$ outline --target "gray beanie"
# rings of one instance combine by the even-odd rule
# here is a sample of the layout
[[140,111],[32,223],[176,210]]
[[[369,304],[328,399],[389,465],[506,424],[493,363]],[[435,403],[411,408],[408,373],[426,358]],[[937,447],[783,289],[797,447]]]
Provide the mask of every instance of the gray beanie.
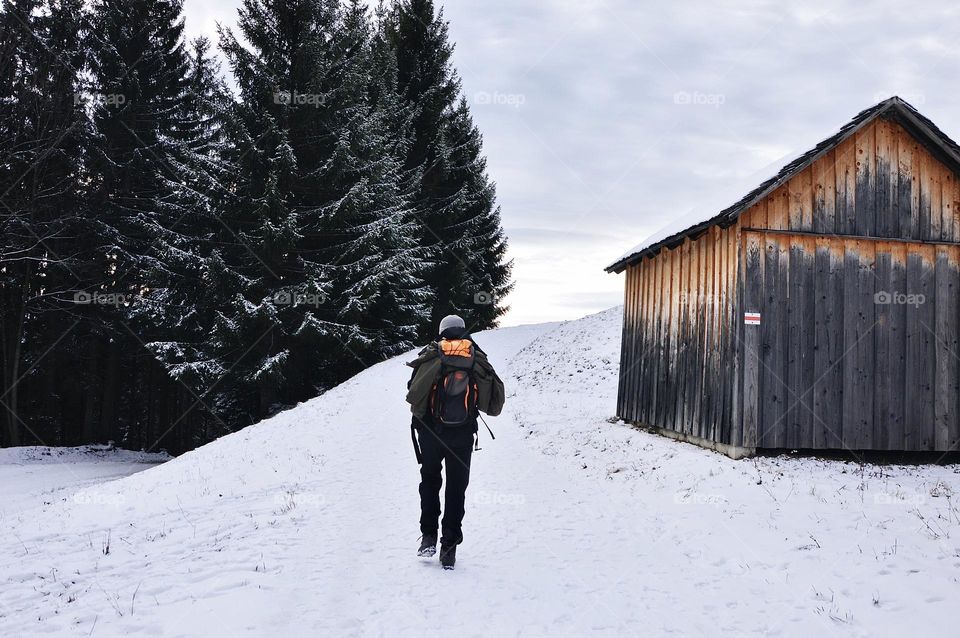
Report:
[[442,334],[447,328],[454,328],[465,329],[465,323],[463,319],[456,315],[448,315],[441,320],[439,327],[439,334]]

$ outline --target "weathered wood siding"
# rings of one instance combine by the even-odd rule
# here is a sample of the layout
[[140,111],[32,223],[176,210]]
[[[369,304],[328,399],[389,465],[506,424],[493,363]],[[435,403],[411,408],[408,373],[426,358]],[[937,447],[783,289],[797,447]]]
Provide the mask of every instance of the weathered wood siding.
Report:
[[897,123],[880,118],[865,126],[742,214],[738,223],[744,228],[769,229],[832,235],[856,236],[942,242],[960,242],[960,217],[956,214],[960,201],[960,181],[953,172]]
[[948,450],[960,443],[960,360],[956,356],[958,344],[957,319],[960,313],[960,246],[836,237],[813,237],[772,232],[746,232],[744,238],[746,254],[758,256],[747,260],[745,310],[761,312],[761,326],[746,326],[756,337],[744,353],[744,383],[758,387],[757,394],[745,398],[745,428],[756,427],[758,448]]
[[[744,431],[757,431],[756,448],[946,450],[960,443],[960,386],[957,341],[960,283],[957,278],[960,235],[960,178],[896,122],[878,118],[813,163],[740,216],[745,258],[744,308],[762,313],[762,325],[746,328],[743,353],[745,388],[757,388],[743,395]],[[924,304],[876,303],[875,294],[923,297]]]
[[[728,444],[762,448],[944,450],[960,446],[960,216],[960,177],[896,122],[880,118],[866,125],[744,212],[733,227],[713,229],[672,249],[665,248],[626,268],[625,320],[618,411],[622,418]],[[744,326],[744,311],[761,312],[761,326]],[[880,293],[890,294],[891,303],[877,303]]]
[[714,227],[695,240],[688,239],[674,249],[662,249],[654,258],[646,258],[626,269],[624,341],[622,346],[618,414],[626,420],[664,428],[707,439],[728,442],[739,435],[737,349],[736,295],[740,242],[737,229]]

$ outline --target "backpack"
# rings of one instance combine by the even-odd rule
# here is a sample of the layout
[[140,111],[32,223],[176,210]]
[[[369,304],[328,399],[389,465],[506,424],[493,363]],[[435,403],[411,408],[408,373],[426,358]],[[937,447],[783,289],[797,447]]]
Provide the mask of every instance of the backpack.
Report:
[[440,371],[431,391],[430,402],[430,411],[437,425],[456,427],[470,423],[477,413],[477,384],[473,374],[474,360],[474,345],[469,339],[442,339],[438,344],[441,363]]

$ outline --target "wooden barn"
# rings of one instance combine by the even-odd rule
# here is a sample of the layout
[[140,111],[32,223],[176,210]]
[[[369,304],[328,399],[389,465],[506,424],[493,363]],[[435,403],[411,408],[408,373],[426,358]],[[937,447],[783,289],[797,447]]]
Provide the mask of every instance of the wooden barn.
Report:
[[626,274],[624,323],[617,414],[625,420],[741,458],[761,449],[941,451],[956,450],[960,441],[960,210],[960,147],[914,108],[896,96],[870,108],[729,207],[658,234],[617,260],[606,271]]

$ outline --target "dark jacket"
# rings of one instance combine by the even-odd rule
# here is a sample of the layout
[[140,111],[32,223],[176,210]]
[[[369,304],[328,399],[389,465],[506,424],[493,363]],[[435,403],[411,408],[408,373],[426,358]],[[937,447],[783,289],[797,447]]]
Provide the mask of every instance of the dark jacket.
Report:
[[[431,391],[440,374],[441,366],[439,343],[432,343],[421,350],[417,358],[407,364],[414,369],[410,380],[406,399],[416,420],[429,418],[428,410]],[[474,364],[472,373],[477,385],[477,406],[479,410],[491,416],[496,416],[501,413],[505,398],[505,392],[503,382],[497,375],[484,352],[470,336],[462,336],[474,342]]]

